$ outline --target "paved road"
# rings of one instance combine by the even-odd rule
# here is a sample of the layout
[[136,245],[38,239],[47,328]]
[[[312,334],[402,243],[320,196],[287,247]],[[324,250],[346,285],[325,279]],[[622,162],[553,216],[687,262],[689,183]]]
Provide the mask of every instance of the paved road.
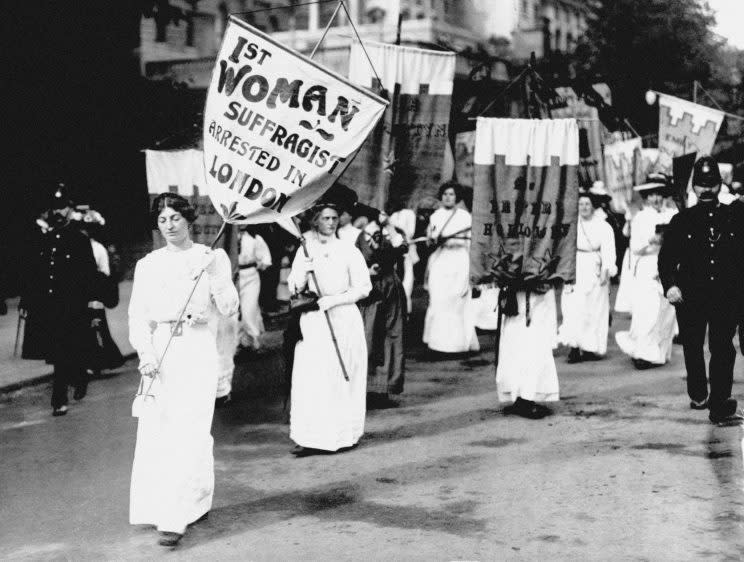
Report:
[[[613,345],[607,360],[570,367],[558,358],[562,400],[553,416],[540,422],[504,416],[496,399],[488,336],[481,337],[486,351],[472,358],[431,362],[416,351],[409,362],[408,387],[398,408],[368,412],[366,433],[358,449],[341,455],[294,459],[280,401],[245,397],[217,414],[214,425],[217,489],[209,519],[192,527],[174,554],[156,546],[156,532],[127,525],[129,475],[136,424],[128,412],[137,381],[132,364],[120,375],[92,383],[90,395],[64,418],[51,418],[46,388],[26,389],[0,403],[0,559],[70,559],[76,560],[177,558],[203,560],[658,560],[741,559],[744,555],[744,482],[741,427],[711,427],[704,414],[687,409],[679,347],[669,367],[636,373]],[[744,388],[737,382],[734,392],[744,397]]]

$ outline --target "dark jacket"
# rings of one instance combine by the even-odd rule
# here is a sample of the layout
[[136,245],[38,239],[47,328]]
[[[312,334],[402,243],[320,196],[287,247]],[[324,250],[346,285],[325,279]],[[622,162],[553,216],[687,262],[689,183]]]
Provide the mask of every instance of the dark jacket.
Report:
[[732,207],[720,204],[713,206],[698,204],[690,208],[684,209],[673,217],[664,235],[664,239],[658,259],[659,276],[665,292],[672,286],[678,286],[686,302],[696,302],[725,299],[734,304],[739,298],[742,275],[742,259],[744,255],[744,213],[738,206]]
[[33,247],[25,270],[22,305],[28,312],[22,357],[29,359],[44,359],[52,363],[80,360],[90,351],[90,326],[91,318],[87,303],[97,297],[96,282],[97,271],[90,240],[75,227],[68,225],[39,235]]

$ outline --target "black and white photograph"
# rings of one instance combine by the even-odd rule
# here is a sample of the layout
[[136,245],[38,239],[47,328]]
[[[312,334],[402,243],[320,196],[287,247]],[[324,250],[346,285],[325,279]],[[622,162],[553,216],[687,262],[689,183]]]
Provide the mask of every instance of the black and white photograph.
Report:
[[10,0],[5,5],[0,52],[5,67],[0,118],[5,135],[0,232],[0,559],[11,561],[227,560],[267,562],[346,561],[744,561],[744,0],[79,0],[64,2]]

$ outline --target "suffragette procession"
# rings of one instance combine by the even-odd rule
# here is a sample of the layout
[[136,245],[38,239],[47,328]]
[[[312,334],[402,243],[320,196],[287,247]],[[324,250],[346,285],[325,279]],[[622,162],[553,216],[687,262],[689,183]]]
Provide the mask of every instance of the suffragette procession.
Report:
[[[235,348],[261,350],[266,329],[259,304],[262,271],[282,261],[281,290],[290,303],[284,342],[291,453],[298,458],[352,451],[364,435],[367,406],[391,405],[405,389],[405,365],[417,276],[428,300],[419,336],[432,361],[479,353],[479,330],[494,341],[494,382],[504,414],[542,420],[561,396],[555,350],[562,344],[569,365],[606,358],[613,313],[631,315],[629,328],[613,335],[630,368],[644,371],[671,361],[674,341],[682,343],[690,408],[707,412],[712,424],[732,424],[744,420],[732,395],[735,331],[744,319],[738,296],[744,265],[744,204],[719,202],[722,180],[717,161],[701,154],[693,167],[688,191],[668,174],[651,171],[625,185],[626,209],[614,209],[615,196],[598,180],[580,190],[580,133],[576,118],[515,119],[478,117],[475,124],[472,191],[451,177],[410,174],[410,184],[398,189],[390,180],[393,163],[375,159],[374,146],[396,155],[396,95],[441,95],[455,56],[404,47],[409,55],[436,62],[423,90],[413,77],[377,76],[375,51],[370,55],[358,37],[349,80],[231,15],[214,70],[204,112],[202,161],[209,206],[220,223],[210,242],[196,238],[197,195],[179,194],[163,184],[152,197],[150,220],[162,246],[137,261],[128,312],[130,341],[138,356],[141,377],[131,409],[138,421],[130,490],[130,524],[156,526],[161,546],[176,546],[190,525],[208,516],[215,488],[213,410],[229,401]],[[76,223],[65,189],[56,190],[29,274],[45,281],[32,284],[22,303],[27,325],[23,357],[45,359],[54,365],[53,415],[67,414],[69,385],[78,401],[86,395],[86,373],[113,367],[124,361],[108,331],[104,306],[110,307],[112,270],[105,248],[95,241],[95,225],[105,220],[92,210]],[[258,227],[278,224],[294,241],[291,254],[275,260]],[[626,214],[627,253],[618,255],[620,231],[613,221],[619,210]],[[703,351],[707,329],[711,356],[707,374]],[[693,192],[697,204],[687,207],[679,194]],[[223,242],[235,227],[233,253]],[[100,343],[94,350],[88,333],[94,327]],[[614,303],[612,279],[620,279]],[[417,148],[406,147],[413,162]],[[380,53],[395,46],[376,46]]]

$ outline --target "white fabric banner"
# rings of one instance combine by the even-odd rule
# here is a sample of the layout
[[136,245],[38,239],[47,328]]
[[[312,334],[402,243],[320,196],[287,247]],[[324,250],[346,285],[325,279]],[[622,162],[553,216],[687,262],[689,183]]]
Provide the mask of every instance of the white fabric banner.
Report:
[[170,191],[189,198],[194,195],[205,194],[205,180],[203,154],[201,150],[190,149],[169,151],[146,150],[146,174],[149,194],[157,194]]
[[[427,85],[427,93],[431,95],[442,95],[451,96],[453,88],[456,57],[455,52],[426,50],[413,47],[368,41],[364,41],[364,46],[379,76],[383,88],[391,92],[396,84],[400,84],[400,94],[418,95],[422,93],[420,89],[422,84]],[[354,83],[371,86],[376,77],[359,42],[354,42],[351,47],[349,70],[349,80]]]
[[226,221],[239,224],[277,222],[281,217],[290,217],[308,208],[339,177],[383,114],[387,102],[287,47],[231,15],[208,92],[204,118],[204,161],[209,196]]
[[539,120],[488,118],[479,117],[477,121],[474,155],[474,164],[492,166],[496,155],[503,155],[507,166],[537,166],[542,167],[554,165],[553,158],[557,158],[559,166],[578,166],[579,162],[578,127],[575,119],[545,119]]
[[672,174],[672,158],[695,152],[700,157],[711,153],[719,130],[725,114],[720,111],[672,96],[661,94],[659,98],[659,139],[658,143],[660,155],[656,171]]
[[630,206],[633,195],[633,187],[642,182],[644,176],[642,158],[642,143],[639,137],[614,143],[604,146],[605,178],[606,186],[612,197],[611,204],[613,211],[623,213],[630,210]]

